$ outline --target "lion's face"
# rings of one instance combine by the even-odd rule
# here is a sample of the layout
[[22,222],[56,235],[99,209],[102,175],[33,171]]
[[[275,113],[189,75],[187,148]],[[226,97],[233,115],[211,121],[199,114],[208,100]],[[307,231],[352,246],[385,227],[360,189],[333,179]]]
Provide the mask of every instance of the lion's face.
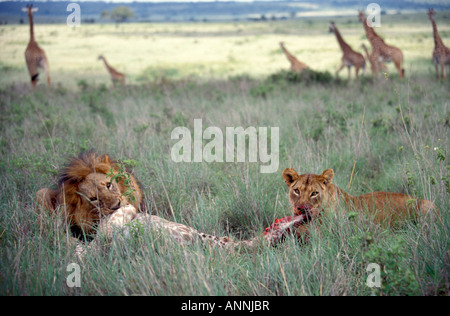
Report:
[[[124,178],[114,180],[108,175],[112,173],[117,175],[119,168],[116,162],[111,160],[108,155],[98,155],[94,152],[86,152],[70,159],[69,163],[61,172],[58,183],[58,191],[54,207],[59,207],[64,210],[66,220],[70,223],[72,227],[77,227],[87,233],[93,232],[97,222],[104,215],[110,214],[121,207],[127,204],[131,204],[138,210],[143,202],[143,196],[138,183],[132,174],[128,174],[129,183],[126,184]],[[126,191],[131,192],[125,196]]]
[[123,199],[118,184],[102,173],[91,173],[79,184],[77,193],[81,196],[84,206],[94,212],[99,210],[102,215],[108,214],[120,208],[123,203]]
[[334,199],[334,190],[331,181],[334,175],[333,169],[327,169],[320,175],[308,174],[298,175],[294,169],[288,168],[283,171],[283,178],[289,188],[289,199],[295,215],[305,214],[310,217],[314,217],[319,215],[323,209],[324,204],[328,203]]

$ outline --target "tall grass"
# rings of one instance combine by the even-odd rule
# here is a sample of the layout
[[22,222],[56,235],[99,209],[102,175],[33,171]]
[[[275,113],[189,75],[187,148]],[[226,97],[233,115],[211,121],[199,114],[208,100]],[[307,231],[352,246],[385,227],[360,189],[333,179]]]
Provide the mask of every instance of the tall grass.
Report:
[[[280,78],[255,79],[247,76],[236,77],[225,80],[159,80],[110,90],[103,85],[81,84],[75,89],[61,86],[52,90],[41,88],[31,94],[19,84],[0,87],[1,126],[0,167],[3,184],[0,188],[0,282],[2,294],[130,295],[135,294],[164,295],[435,295],[448,294],[449,204],[448,198],[450,178],[448,164],[449,124],[448,83],[435,81],[432,76],[412,76],[402,81],[394,76],[388,80],[364,78],[360,81],[294,82]],[[335,184],[346,190],[353,173],[350,193],[355,195],[376,190],[403,192],[434,201],[441,211],[442,221],[427,220],[423,223],[409,223],[395,230],[374,225],[367,217],[354,217],[351,210],[326,215],[321,226],[313,230],[310,245],[300,245],[291,238],[277,248],[263,247],[256,251],[231,252],[196,245],[183,247],[154,234],[139,234],[127,240],[107,245],[97,252],[90,252],[81,263],[74,254],[74,246],[61,223],[52,216],[38,215],[33,210],[33,196],[40,187],[55,187],[57,172],[69,157],[89,148],[108,153],[116,159],[134,159],[134,173],[142,183],[149,208],[153,214],[192,226],[201,231],[243,239],[259,234],[276,218],[290,214],[287,191],[281,176],[283,168],[292,167],[301,172],[318,173],[329,167],[335,170]],[[280,126],[280,168],[276,174],[260,174],[258,163],[174,163],[170,158],[172,128],[185,126],[192,130],[194,118],[203,118],[203,127],[250,126]],[[366,287],[367,263],[379,263],[383,268],[381,289]],[[77,261],[81,267],[81,288],[71,288],[66,285],[67,265]]]

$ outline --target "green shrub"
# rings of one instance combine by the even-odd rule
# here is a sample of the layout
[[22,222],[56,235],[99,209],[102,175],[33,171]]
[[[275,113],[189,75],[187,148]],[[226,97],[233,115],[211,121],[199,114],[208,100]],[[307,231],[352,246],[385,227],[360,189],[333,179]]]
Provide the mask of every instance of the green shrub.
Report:
[[309,84],[314,83],[329,84],[335,82],[341,82],[338,80],[333,78],[333,77],[328,71],[322,72],[309,69],[306,69],[299,73],[291,71],[286,71],[284,70],[274,74],[270,75],[268,79],[272,82],[277,82],[284,81],[292,83],[299,83],[301,82]]
[[388,295],[416,295],[420,294],[418,281],[416,279],[414,272],[411,267],[409,256],[405,249],[406,248],[405,243],[401,236],[396,237],[391,237],[385,242],[372,243],[364,256],[368,263],[376,263],[380,266],[381,278],[381,294]]

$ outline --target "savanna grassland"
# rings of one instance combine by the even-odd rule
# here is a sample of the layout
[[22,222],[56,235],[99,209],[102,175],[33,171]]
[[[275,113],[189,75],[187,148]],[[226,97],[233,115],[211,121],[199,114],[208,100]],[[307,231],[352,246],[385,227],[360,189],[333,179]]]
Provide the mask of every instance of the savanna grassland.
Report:
[[[31,92],[23,55],[28,39],[28,26],[0,26],[0,169],[2,180],[0,200],[0,293],[4,295],[134,295],[447,295],[449,290],[449,214],[450,168],[449,163],[450,81],[436,80],[431,59],[433,44],[431,25],[424,15],[383,16],[380,32],[388,43],[402,48],[405,58],[406,79],[401,80],[390,64],[388,75],[372,78],[369,69],[360,81],[348,80],[345,69],[337,79],[333,74],[340,64],[341,53],[333,34],[328,33],[328,19],[230,23],[84,25],[77,29],[62,25],[36,25],[36,39],[49,58],[53,87],[49,90],[42,79],[35,93]],[[355,195],[377,190],[402,192],[433,201],[441,212],[441,219],[407,223],[394,229],[378,226],[349,209],[337,214],[326,214],[320,227],[312,232],[310,245],[299,245],[292,237],[276,248],[265,247],[253,252],[213,249],[197,245],[182,247],[172,242],[137,233],[132,239],[105,246],[101,252],[89,253],[81,263],[73,253],[74,246],[60,221],[53,216],[37,215],[33,210],[35,192],[42,187],[55,187],[58,172],[70,156],[92,148],[126,162],[141,181],[151,213],[189,225],[207,233],[245,239],[261,232],[276,219],[290,214],[287,191],[280,172],[290,166],[302,173],[320,173],[327,168],[334,168],[334,183]],[[192,131],[195,118],[203,118],[203,127],[280,127],[279,171],[271,174],[259,173],[259,163],[174,163],[171,158],[171,130],[184,125]],[[336,24],[349,44],[357,51],[366,39],[362,27],[355,18],[335,18]],[[286,72],[288,64],[278,45],[283,40],[288,49],[315,71],[304,77]],[[127,85],[113,89],[104,67],[96,58],[103,53],[112,65],[127,75]],[[366,284],[368,263],[378,263],[382,268],[382,288],[369,288]],[[77,261],[81,267],[81,288],[71,288],[66,285],[67,265]],[[450,44],[450,25],[438,13],[437,22],[443,41]]]

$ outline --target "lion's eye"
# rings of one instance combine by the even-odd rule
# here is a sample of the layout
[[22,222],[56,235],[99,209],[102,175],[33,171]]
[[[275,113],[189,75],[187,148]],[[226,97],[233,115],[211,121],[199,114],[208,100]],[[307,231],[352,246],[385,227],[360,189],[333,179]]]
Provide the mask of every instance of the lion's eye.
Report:
[[108,182],[106,185],[106,186],[109,190],[111,186],[111,182]]
[[300,193],[301,192],[297,189],[295,189],[293,190],[296,195],[299,195]]
[[311,197],[315,197],[319,195],[319,192],[316,191],[311,193]]
[[95,196],[93,197],[92,198],[91,196],[90,201],[93,201],[91,202],[97,201],[97,197]]

